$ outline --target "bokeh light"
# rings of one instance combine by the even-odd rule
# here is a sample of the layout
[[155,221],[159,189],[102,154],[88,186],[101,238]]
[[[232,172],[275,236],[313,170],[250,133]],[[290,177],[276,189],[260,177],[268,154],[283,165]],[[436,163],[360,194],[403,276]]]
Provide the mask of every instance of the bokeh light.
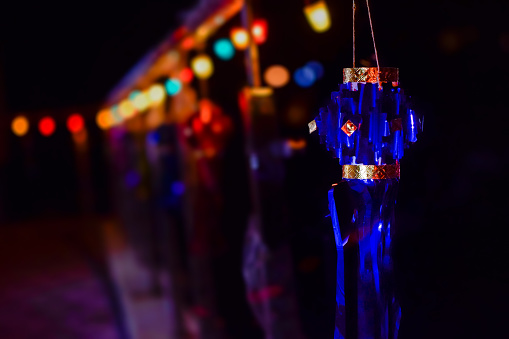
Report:
[[99,111],[96,117],[96,122],[99,128],[105,130],[113,126],[114,122],[113,118],[110,111],[106,109]]
[[303,67],[298,69],[294,72],[294,76],[293,77],[295,82],[301,87],[306,88],[311,86],[315,82],[316,78],[315,74],[311,68],[306,66]]
[[229,39],[225,38],[217,40],[214,44],[214,51],[217,57],[223,60],[229,60],[233,58],[235,54],[235,49],[233,45]]
[[304,11],[306,17],[310,25],[315,32],[321,33],[327,31],[330,27],[331,23],[329,11],[326,3],[322,0],[313,3],[305,6]]
[[317,79],[317,80],[322,78],[324,74],[324,69],[321,63],[317,61],[311,61],[307,63],[306,66],[307,67],[311,69],[315,75],[315,79]]
[[230,37],[232,42],[236,49],[243,50],[245,50],[249,45],[250,40],[249,37],[249,33],[244,28],[236,27],[238,28],[233,28],[230,33]]
[[39,131],[42,135],[47,137],[52,135],[54,132],[56,128],[56,124],[53,118],[49,117],[43,117],[39,122],[38,127]]
[[203,123],[206,124],[210,123],[210,122],[212,118],[213,105],[211,101],[207,99],[203,99],[199,101],[200,114],[200,118]]
[[135,115],[136,113],[136,109],[134,105],[131,101],[126,99],[126,100],[121,101],[118,107],[118,110],[121,116],[126,119],[131,117]]
[[145,93],[138,91],[134,91],[130,94],[129,98],[130,100],[133,104],[137,111],[141,112],[147,109],[150,103],[150,101],[146,93]]
[[29,123],[28,119],[24,116],[18,116],[12,120],[11,126],[12,132],[16,135],[20,137],[25,135],[28,132],[29,128]]
[[175,78],[171,78],[166,81],[165,85],[168,95],[173,96],[177,94],[181,91],[182,85],[181,81],[179,79]]
[[70,115],[67,120],[67,126],[68,130],[72,133],[77,133],[84,129],[85,127],[85,122],[83,118],[80,114],[76,113],[71,115]]
[[268,35],[268,25],[266,20],[264,19],[257,19],[255,20],[254,20],[251,28],[251,32],[253,39],[256,44],[260,44],[264,43],[267,39]]
[[192,81],[194,77],[194,75],[192,69],[188,67],[187,67],[183,69],[182,69],[179,75],[180,80],[184,83],[188,83]]
[[213,73],[214,70],[212,61],[209,56],[205,55],[206,54],[201,54],[192,59],[191,64],[191,66],[196,76],[197,77],[201,79],[206,79],[210,77]]
[[278,65],[273,65],[266,69],[264,73],[264,80],[268,85],[276,88],[285,86],[290,80],[290,74],[288,70],[284,66]]
[[150,100],[151,104],[155,105],[160,103],[165,99],[165,95],[166,93],[162,85],[158,84],[154,84],[149,88],[148,92],[148,96]]

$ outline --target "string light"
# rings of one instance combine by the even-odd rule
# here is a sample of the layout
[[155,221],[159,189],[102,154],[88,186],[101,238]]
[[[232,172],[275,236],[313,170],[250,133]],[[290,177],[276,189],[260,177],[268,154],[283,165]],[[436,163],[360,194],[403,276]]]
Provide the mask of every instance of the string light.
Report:
[[268,85],[276,88],[285,86],[289,82],[290,74],[288,70],[284,66],[278,65],[273,65],[266,69],[264,73],[264,80]]
[[83,118],[80,114],[76,113],[71,115],[70,115],[67,120],[67,126],[68,130],[72,133],[77,133],[81,131],[85,128],[85,122]]
[[268,25],[266,20],[262,19],[257,19],[255,20],[254,20],[252,25],[251,32],[253,39],[256,44],[261,44],[265,42],[267,38],[268,34]]
[[28,132],[29,128],[29,123],[28,119],[24,116],[18,116],[12,120],[11,126],[12,132],[16,135],[20,137],[25,135]]
[[104,109],[99,112],[96,116],[96,122],[100,129],[106,130],[107,129],[113,126],[114,122],[113,118],[110,111],[106,109]]
[[206,79],[210,77],[213,73],[214,70],[212,61],[209,56],[205,55],[206,54],[201,54],[192,59],[191,64],[191,66],[196,76],[197,77],[201,79]]
[[233,45],[229,39],[225,38],[217,40],[214,44],[214,51],[217,57],[223,60],[229,60],[233,58],[235,54],[235,49]]
[[54,132],[56,128],[56,124],[53,118],[49,117],[44,117],[39,121],[38,128],[41,134],[46,137],[51,136]]
[[327,31],[330,27],[331,23],[329,11],[327,5],[324,0],[320,0],[316,2],[305,6],[304,11],[306,17],[310,25],[315,32],[321,33]]
[[173,96],[179,93],[182,87],[182,84],[179,79],[173,78],[171,78],[166,81],[165,85],[168,95]]
[[182,69],[179,75],[180,80],[185,83],[188,83],[192,81],[194,76],[193,73],[192,69],[188,67],[187,67],[183,69]]
[[243,28],[237,27],[238,28],[233,28],[230,33],[230,37],[232,42],[236,49],[243,50],[247,49],[249,45],[250,40],[248,31]]
[[148,96],[150,100],[151,104],[156,105],[162,102],[165,98],[165,91],[162,85],[158,84],[154,84],[149,88],[148,92]]
[[138,91],[134,91],[130,94],[129,98],[130,100],[133,104],[137,111],[141,112],[147,109],[150,104],[150,101],[146,93],[145,93]]
[[134,105],[131,101],[126,99],[126,100],[121,101],[118,107],[118,111],[123,118],[127,119],[135,115],[136,113],[136,109]]

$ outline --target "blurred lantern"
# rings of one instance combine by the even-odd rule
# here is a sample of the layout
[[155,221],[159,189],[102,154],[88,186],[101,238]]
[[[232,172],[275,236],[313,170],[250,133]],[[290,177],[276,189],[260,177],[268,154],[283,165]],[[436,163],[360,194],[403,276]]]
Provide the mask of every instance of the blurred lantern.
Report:
[[315,79],[321,79],[324,73],[324,69],[322,65],[322,64],[317,61],[311,61],[306,64],[306,67],[311,69],[315,75]]
[[193,48],[195,43],[193,37],[187,37],[182,41],[181,45],[184,50],[189,50]]
[[288,70],[284,66],[278,65],[275,65],[268,67],[264,74],[264,79],[267,84],[272,87],[276,87],[276,88],[285,86],[288,82],[290,78],[290,74]]
[[225,38],[217,40],[214,44],[214,51],[218,58],[219,58],[223,60],[228,60],[232,59],[235,54],[235,49],[233,45],[229,39]]
[[118,111],[122,117],[126,119],[131,117],[135,115],[136,113],[136,109],[134,105],[131,101],[126,99],[126,100],[121,101],[118,107]]
[[238,28],[233,28],[230,33],[230,37],[232,42],[236,49],[243,50],[245,50],[249,45],[249,40],[250,40],[248,31],[247,30],[243,28],[237,27]]
[[301,87],[305,87],[303,88],[309,87],[315,82],[316,78],[315,74],[311,68],[307,66],[297,69],[294,73],[294,79],[297,84]]
[[69,116],[67,120],[67,126],[68,130],[72,133],[77,133],[84,129],[85,125],[84,119],[81,115],[76,113]]
[[304,12],[308,21],[310,25],[314,31],[319,33],[327,31],[330,27],[331,24],[329,11],[326,3],[322,0],[313,3],[308,5],[304,7]]
[[150,103],[147,94],[139,91],[134,91],[130,94],[129,98],[133,105],[136,109],[137,111],[141,112],[147,109]]
[[185,67],[187,68],[182,69],[179,75],[180,80],[185,83],[188,83],[192,81],[194,76],[193,73],[192,69],[189,68],[189,67]]
[[192,59],[191,64],[191,66],[196,76],[197,77],[201,79],[205,79],[209,78],[212,74],[214,70],[212,61],[209,56],[205,55],[206,54],[201,54]]
[[182,87],[182,84],[180,80],[176,78],[171,78],[166,81],[165,85],[168,95],[173,96],[179,93]]
[[11,126],[12,132],[16,135],[20,137],[25,135],[28,132],[29,128],[29,123],[28,119],[24,116],[17,116],[12,122]]
[[162,102],[165,98],[165,91],[162,85],[158,84],[155,84],[150,87],[148,91],[148,95],[150,102],[152,105],[156,105]]
[[261,44],[265,42],[267,38],[268,34],[268,25],[266,20],[264,19],[257,19],[255,20],[254,20],[251,28],[251,32],[253,39],[256,44]]
[[96,117],[96,122],[99,127],[99,128],[104,130],[109,128],[114,125],[114,121],[113,119],[110,111],[106,109],[104,109],[99,112]]
[[56,128],[56,124],[53,118],[49,117],[43,117],[39,122],[38,126],[40,133],[44,136],[49,136],[53,134]]
[[211,121],[212,117],[212,115],[213,105],[211,101],[207,99],[203,99],[199,101],[200,114],[200,118],[203,123],[207,124]]

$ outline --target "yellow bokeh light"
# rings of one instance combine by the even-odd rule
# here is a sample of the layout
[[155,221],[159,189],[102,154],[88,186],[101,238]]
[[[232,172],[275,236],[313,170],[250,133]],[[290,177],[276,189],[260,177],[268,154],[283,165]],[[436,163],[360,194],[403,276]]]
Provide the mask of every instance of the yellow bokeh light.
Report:
[[99,112],[96,116],[96,122],[99,127],[100,128],[104,130],[109,128],[113,126],[114,124],[114,120],[112,116],[110,111],[108,109],[104,109]]
[[278,65],[275,65],[268,67],[264,74],[264,79],[267,84],[272,87],[276,88],[285,86],[289,82],[290,78],[290,74],[288,70],[284,66]]
[[18,116],[12,121],[11,128],[12,130],[15,135],[19,136],[23,136],[28,132],[29,128],[29,123],[28,119],[24,116]]
[[119,103],[118,110],[120,114],[123,118],[129,118],[135,115],[136,113],[136,109],[134,105],[131,101],[126,99]]
[[201,54],[192,59],[191,63],[191,67],[196,76],[197,77],[201,79],[206,79],[210,77],[213,73],[214,69],[212,61],[209,56],[205,55],[206,54]]
[[150,103],[150,101],[146,93],[140,93],[136,95],[132,101],[135,108],[140,112],[145,110],[149,107]]
[[311,26],[313,30],[319,33],[327,31],[330,27],[331,23],[329,11],[326,2],[321,0],[309,5],[304,8],[304,12],[308,21]]
[[248,31],[243,28],[234,28],[231,30],[230,37],[232,42],[235,47],[236,48],[240,50],[245,50],[249,45],[250,39]]
[[155,84],[150,87],[148,91],[148,95],[150,102],[152,105],[156,105],[160,103],[165,99],[166,93],[166,92],[163,86],[159,84]]

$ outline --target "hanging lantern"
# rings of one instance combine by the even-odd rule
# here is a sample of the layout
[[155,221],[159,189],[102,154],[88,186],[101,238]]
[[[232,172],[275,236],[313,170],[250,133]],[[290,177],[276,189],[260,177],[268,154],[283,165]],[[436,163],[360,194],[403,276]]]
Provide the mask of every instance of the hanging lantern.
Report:
[[240,27],[236,27],[231,30],[230,35],[231,40],[236,49],[243,50],[247,49],[249,45],[250,41],[249,32],[245,29]]
[[192,69],[188,67],[186,67],[180,71],[179,77],[182,82],[185,83],[190,83],[193,79],[194,75]]
[[166,81],[165,85],[168,95],[173,96],[179,93],[182,88],[182,84],[180,80],[176,78],[171,78]]
[[257,19],[253,21],[251,29],[251,35],[253,39],[253,41],[257,44],[261,44],[265,42],[268,36],[268,25],[266,20],[264,19]]
[[306,17],[310,25],[315,32],[321,33],[329,30],[331,23],[329,11],[326,2],[322,0],[313,3],[305,6],[304,11]]
[[12,121],[11,126],[12,132],[16,135],[20,137],[25,135],[28,132],[29,128],[29,123],[28,119],[24,116],[18,116]]
[[147,93],[142,92],[138,91],[134,91],[129,95],[129,99],[132,103],[135,108],[138,112],[141,112],[145,110],[149,107],[150,103],[150,99],[148,97]]
[[191,64],[192,69],[196,76],[197,77],[201,79],[206,79],[210,77],[213,73],[214,70],[212,61],[209,56],[205,55],[206,54],[201,54],[192,59]]
[[385,329],[384,339],[397,337],[401,311],[392,283],[391,227],[394,227],[394,210],[400,173],[400,160],[403,156],[404,150],[417,140],[417,133],[422,130],[422,125],[408,98],[399,86],[398,68],[347,68],[343,70],[344,79],[338,92],[333,92],[331,101],[309,125],[310,132],[318,131],[320,140],[332,153],[342,167],[342,180],[329,190],[329,206],[337,247],[337,262],[336,329],[340,337],[350,333],[357,333],[359,338],[373,338],[378,337],[380,328]]

